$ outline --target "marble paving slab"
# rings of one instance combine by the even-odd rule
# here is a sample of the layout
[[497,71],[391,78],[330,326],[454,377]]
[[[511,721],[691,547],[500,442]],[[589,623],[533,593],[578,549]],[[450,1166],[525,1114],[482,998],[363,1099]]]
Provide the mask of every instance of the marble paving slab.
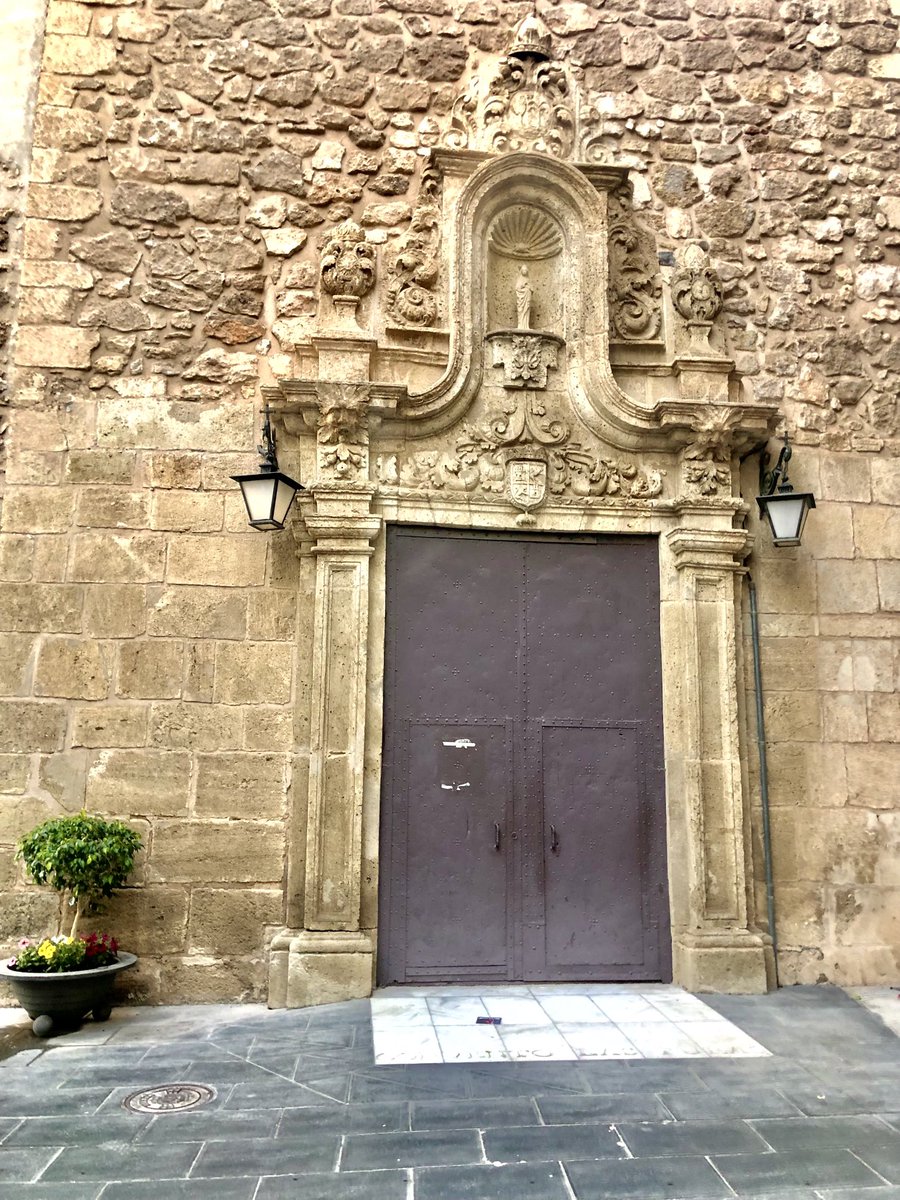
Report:
[[[519,984],[461,987],[397,987],[378,990],[370,1001],[376,1064],[468,1063],[671,1058],[769,1058],[770,1051],[700,999],[672,985],[526,985]],[[500,1025],[478,1025],[478,1016],[500,1017]]]

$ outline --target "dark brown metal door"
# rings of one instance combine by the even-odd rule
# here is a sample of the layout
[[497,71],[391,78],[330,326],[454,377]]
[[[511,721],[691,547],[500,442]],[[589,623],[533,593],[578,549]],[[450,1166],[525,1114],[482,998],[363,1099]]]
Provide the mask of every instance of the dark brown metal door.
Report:
[[657,549],[655,539],[496,535],[393,526],[389,529],[384,754],[380,866],[379,982],[664,979],[671,973],[666,880]]

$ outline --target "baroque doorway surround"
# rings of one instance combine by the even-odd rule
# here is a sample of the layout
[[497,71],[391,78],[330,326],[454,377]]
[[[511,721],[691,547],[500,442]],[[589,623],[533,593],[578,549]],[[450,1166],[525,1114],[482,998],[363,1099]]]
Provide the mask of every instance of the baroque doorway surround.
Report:
[[571,90],[555,90],[548,43],[521,27],[504,63],[505,83],[461,98],[447,147],[430,152],[410,230],[383,264],[359,227],[344,221],[323,242],[319,333],[295,349],[290,370],[262,388],[281,425],[283,458],[310,480],[296,534],[310,594],[310,625],[297,647],[310,687],[297,703],[298,753],[286,889],[288,924],[270,942],[269,1006],[299,1006],[370,995],[375,977],[382,763],[386,525],[656,539],[658,564],[669,910],[673,981],[691,991],[763,992],[772,974],[770,939],[756,927],[752,904],[753,878],[739,740],[739,584],[750,537],[742,527],[746,507],[736,491],[738,455],[767,436],[776,418],[774,406],[748,400],[717,337],[722,285],[699,246],[660,267],[653,242],[631,211],[627,168],[597,162]]

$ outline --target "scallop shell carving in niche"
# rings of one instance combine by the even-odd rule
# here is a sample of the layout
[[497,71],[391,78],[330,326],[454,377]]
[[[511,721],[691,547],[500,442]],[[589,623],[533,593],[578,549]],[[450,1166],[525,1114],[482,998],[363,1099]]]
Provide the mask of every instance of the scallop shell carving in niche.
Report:
[[560,254],[563,244],[560,228],[552,218],[539,209],[524,205],[518,205],[507,209],[498,216],[491,226],[488,245],[501,256],[523,260],[536,260],[554,257]]

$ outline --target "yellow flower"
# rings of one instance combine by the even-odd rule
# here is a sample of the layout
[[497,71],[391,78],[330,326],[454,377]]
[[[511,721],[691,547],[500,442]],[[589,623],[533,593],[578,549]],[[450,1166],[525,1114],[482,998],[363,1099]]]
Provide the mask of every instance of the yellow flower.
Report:
[[55,956],[56,948],[53,942],[49,939],[44,939],[40,944],[38,948],[38,953],[40,957],[48,961],[52,961]]

